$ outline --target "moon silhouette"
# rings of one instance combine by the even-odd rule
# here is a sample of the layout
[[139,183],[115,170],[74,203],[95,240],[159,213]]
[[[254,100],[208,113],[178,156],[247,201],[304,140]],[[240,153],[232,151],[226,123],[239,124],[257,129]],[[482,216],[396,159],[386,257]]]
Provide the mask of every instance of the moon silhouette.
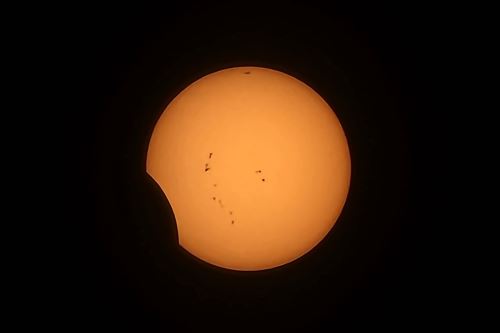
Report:
[[251,271],[267,269],[286,264],[302,256],[316,246],[334,226],[344,205],[349,189],[351,166],[348,143],[340,122],[331,107],[310,87],[289,75],[272,69],[257,67],[236,67],[218,71],[201,78],[190,85],[171,101],[157,121],[149,143],[146,167],[147,172],[159,185],[165,194],[175,215],[180,245],[193,255],[213,265],[235,270]]

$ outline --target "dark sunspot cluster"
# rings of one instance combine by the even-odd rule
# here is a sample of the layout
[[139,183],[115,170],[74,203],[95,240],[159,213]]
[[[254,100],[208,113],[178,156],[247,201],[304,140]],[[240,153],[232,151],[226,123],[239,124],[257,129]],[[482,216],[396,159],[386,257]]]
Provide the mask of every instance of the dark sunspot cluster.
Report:
[[[204,172],[206,172],[211,175],[213,174],[207,172],[211,170],[210,161],[214,155],[213,152],[209,152],[208,157],[209,161],[205,163],[204,168]],[[212,196],[212,200],[218,202],[219,206],[222,210],[226,208],[221,197],[219,199],[215,193],[214,191],[214,196]],[[261,177],[260,180],[262,182],[266,182],[266,178],[263,178],[263,170],[258,169],[260,170],[255,170],[255,173],[259,175]],[[228,213],[232,216],[233,215],[233,211],[229,209]],[[215,188],[219,185],[217,183],[213,183],[213,187]],[[231,224],[235,223],[234,217],[232,220],[231,218]]]

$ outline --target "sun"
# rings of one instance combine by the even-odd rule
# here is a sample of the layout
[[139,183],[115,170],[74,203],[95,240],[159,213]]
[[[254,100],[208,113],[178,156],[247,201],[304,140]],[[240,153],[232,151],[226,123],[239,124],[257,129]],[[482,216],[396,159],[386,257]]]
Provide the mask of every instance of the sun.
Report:
[[337,116],[324,99],[306,84],[285,73],[262,67],[236,67],[218,71],[203,77],[188,86],[167,106],[155,126],[149,145],[146,170],[163,190],[174,212],[181,246],[195,256],[211,264],[230,269],[248,271],[268,269],[288,263],[302,256],[316,246],[333,227],[343,208],[349,189],[351,165],[347,139]]

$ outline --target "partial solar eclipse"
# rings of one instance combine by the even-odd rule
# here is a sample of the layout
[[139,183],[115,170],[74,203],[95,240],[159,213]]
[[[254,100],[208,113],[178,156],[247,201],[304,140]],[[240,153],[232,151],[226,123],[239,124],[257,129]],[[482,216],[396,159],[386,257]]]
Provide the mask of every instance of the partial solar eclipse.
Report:
[[175,215],[180,245],[191,254],[213,265],[235,270],[250,271],[268,269],[286,264],[302,256],[316,246],[334,226],[344,205],[349,189],[351,167],[348,143],[340,122],[331,107],[311,88],[302,82],[282,72],[261,67],[237,67],[222,70],[205,76],[188,86],[167,106],[155,126],[149,145],[146,167],[148,173],[159,185],[165,194]]

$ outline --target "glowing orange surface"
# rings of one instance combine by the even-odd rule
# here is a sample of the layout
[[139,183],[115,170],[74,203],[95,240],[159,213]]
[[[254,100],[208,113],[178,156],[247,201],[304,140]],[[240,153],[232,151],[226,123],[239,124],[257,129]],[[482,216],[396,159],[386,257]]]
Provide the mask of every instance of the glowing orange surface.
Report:
[[350,158],[346,137],[334,112],[322,98],[308,86],[289,75],[273,70],[255,67],[238,67],[215,72],[200,79],[189,86],[170,103],[156,124],[149,146],[147,161],[147,171],[161,187],[170,202],[175,215],[181,246],[200,259],[215,265],[236,270],[261,270],[282,265],[301,257],[321,241],[334,225],[342,209],[348,192],[350,177]]

